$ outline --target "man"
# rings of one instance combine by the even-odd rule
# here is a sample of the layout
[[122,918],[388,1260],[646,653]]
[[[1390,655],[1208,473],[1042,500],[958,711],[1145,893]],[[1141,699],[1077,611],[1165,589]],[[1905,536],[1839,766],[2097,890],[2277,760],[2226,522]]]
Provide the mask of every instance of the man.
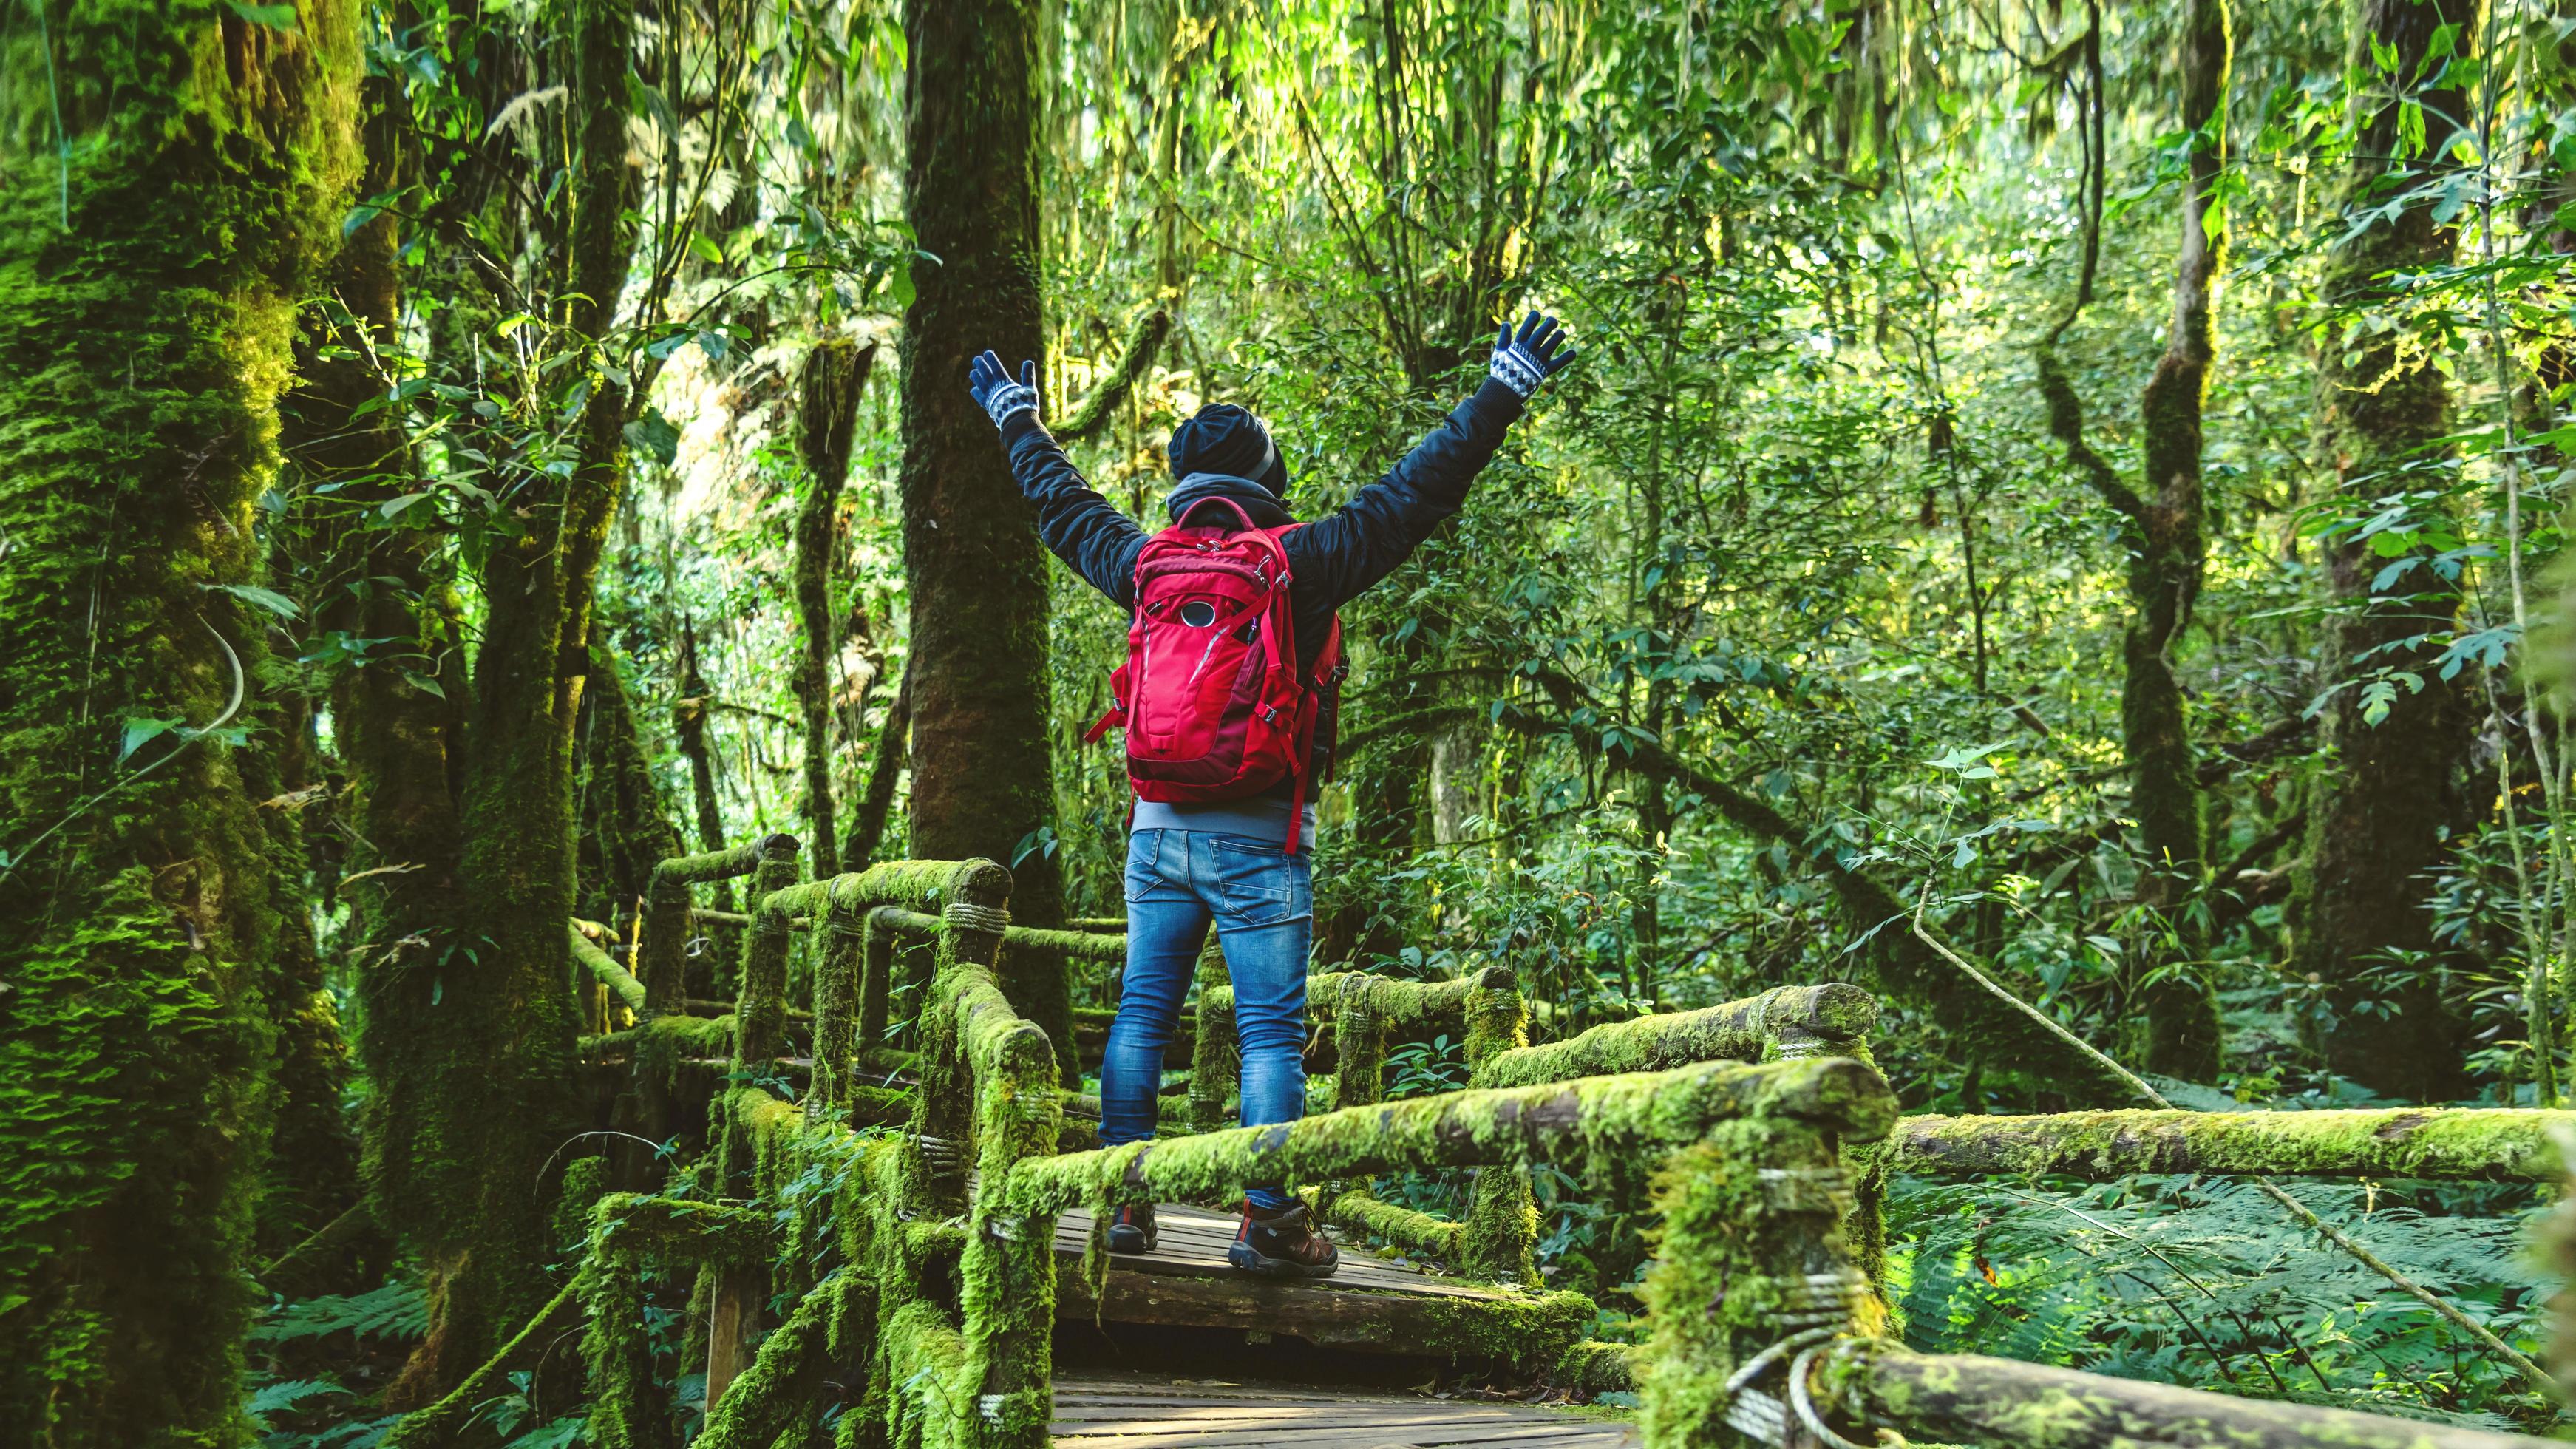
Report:
[[[1286,464],[1263,422],[1240,406],[1213,403],[1179,426],[1167,449],[1175,483],[1164,505],[1175,528],[1272,531],[1290,579],[1284,604],[1299,680],[1308,682],[1301,762],[1273,781],[1254,779],[1240,798],[1195,802],[1141,797],[1134,810],[1125,880],[1129,946],[1119,1010],[1110,1030],[1101,1073],[1103,1145],[1143,1141],[1153,1136],[1164,1060],[1203,941],[1213,921],[1234,987],[1243,1125],[1284,1123],[1301,1117],[1305,1103],[1306,977],[1312,922],[1310,856],[1315,821],[1306,788],[1330,757],[1334,703],[1329,675],[1339,606],[1390,574],[1452,513],[1538,387],[1575,357],[1555,320],[1534,312],[1499,333],[1485,383],[1386,475],[1321,520],[1289,528]],[[1016,382],[991,351],[970,365],[970,388],[993,419],[1046,545],[1070,568],[1133,615],[1148,535],[1089,486],[1041,424],[1034,362],[1024,362]],[[1283,1185],[1251,1185],[1229,1258],[1238,1269],[1270,1277],[1329,1277],[1339,1258]],[[1112,1252],[1146,1253],[1157,1241],[1152,1207],[1121,1209],[1108,1234]]]

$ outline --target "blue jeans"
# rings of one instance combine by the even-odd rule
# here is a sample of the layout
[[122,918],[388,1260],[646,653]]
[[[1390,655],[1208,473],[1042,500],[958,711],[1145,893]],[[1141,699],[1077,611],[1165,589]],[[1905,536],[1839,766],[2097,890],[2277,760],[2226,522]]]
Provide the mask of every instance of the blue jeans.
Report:
[[[1132,835],[1125,875],[1128,951],[1119,1009],[1109,1031],[1101,1073],[1102,1143],[1115,1146],[1154,1136],[1164,1059],[1212,919],[1233,984],[1240,1057],[1241,1124],[1248,1126],[1294,1121],[1302,1116],[1305,1101],[1306,977],[1312,925],[1310,856],[1283,854],[1279,842],[1195,831],[1143,830]],[[1247,1185],[1247,1197],[1265,1210],[1289,1207],[1294,1201],[1280,1185]]]

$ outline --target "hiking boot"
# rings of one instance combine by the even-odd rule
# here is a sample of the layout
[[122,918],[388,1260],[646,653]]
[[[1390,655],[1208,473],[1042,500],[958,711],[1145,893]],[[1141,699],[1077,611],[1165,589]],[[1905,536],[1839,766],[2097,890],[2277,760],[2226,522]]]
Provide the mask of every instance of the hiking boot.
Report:
[[1321,1278],[1331,1276],[1338,1268],[1338,1248],[1313,1230],[1308,1208],[1301,1204],[1274,1210],[1258,1208],[1247,1199],[1238,1232],[1229,1249],[1229,1260],[1236,1269],[1259,1276],[1278,1278]]
[[1154,1206],[1149,1204],[1140,1206],[1124,1205],[1117,1209],[1108,1232],[1108,1251],[1114,1254],[1139,1255],[1153,1252],[1158,1240]]

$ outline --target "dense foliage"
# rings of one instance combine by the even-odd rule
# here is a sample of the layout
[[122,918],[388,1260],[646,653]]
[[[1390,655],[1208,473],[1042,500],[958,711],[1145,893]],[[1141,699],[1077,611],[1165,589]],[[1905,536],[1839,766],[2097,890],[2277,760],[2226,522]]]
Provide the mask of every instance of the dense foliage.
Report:
[[[1509,963],[1552,1034],[1806,981],[1863,980],[1886,1005],[1875,1052],[1908,1109],[1963,1113],[2127,1104],[2122,1087],[1956,963],[2195,1106],[2564,1101],[2576,983],[2576,855],[2559,602],[2576,196],[2576,19],[2543,4],[2373,0],[2355,7],[1658,0],[1053,0],[1026,6],[1034,227],[1045,408],[1103,494],[1155,525],[1171,428],[1205,401],[1239,400],[1271,421],[1309,517],[1380,474],[1480,376],[1495,319],[1543,306],[1585,346],[1433,543],[1344,615],[1354,663],[1318,865],[1317,965],[1437,978]],[[177,7],[164,35],[118,39],[122,3],[46,0],[0,35],[12,239],[0,247],[0,321],[67,358],[0,369],[24,404],[0,436],[0,605],[25,653],[1,653],[4,1109],[31,1142],[116,1122],[0,1188],[0,1318],[54,1315],[16,1340],[99,1395],[120,1339],[37,1260],[99,1226],[208,1244],[197,1278],[253,1270],[276,1305],[252,1332],[245,1408],[157,1386],[197,1442],[364,1445],[453,1387],[554,1293],[572,1244],[549,1214],[575,1124],[501,1106],[571,1089],[576,1007],[556,988],[564,911],[630,943],[662,856],[820,828],[842,870],[907,853],[907,772],[927,751],[905,530],[938,526],[912,445],[926,432],[904,319],[952,260],[922,243],[907,9],[891,0],[426,0]],[[2148,1177],[2109,1187],[1898,1184],[1894,1289],[1910,1341],[2301,1400],[2530,1427],[2550,1413],[2528,1381],[2240,1185]],[[1000,660],[1044,681],[1052,815],[995,850],[1077,917],[1118,916],[1127,790],[1115,749],[1082,745],[1125,644],[1116,611],[1049,562],[1043,657]],[[2302,1186],[2300,1200],[2527,1351],[2546,1284],[2516,1252],[2529,1190]],[[1606,1338],[1635,1310],[1644,1226],[1543,1168],[1540,1257],[1553,1282],[1601,1294]],[[577,1404],[540,1371],[477,1409],[513,1445],[573,1443]],[[184,1234],[129,1201],[133,1173],[180,1174],[226,1205]],[[1396,1054],[1398,1095],[1462,1083],[1463,1052],[1444,1040]],[[1432,1174],[1376,1184],[1389,1201],[1464,1211],[1463,1184]],[[727,994],[730,927],[690,956],[690,995]],[[223,1116],[220,1146],[162,1119],[180,1099]],[[150,131],[151,105],[206,133],[204,155]],[[1077,962],[1071,1004],[1102,1006],[1110,983]]]

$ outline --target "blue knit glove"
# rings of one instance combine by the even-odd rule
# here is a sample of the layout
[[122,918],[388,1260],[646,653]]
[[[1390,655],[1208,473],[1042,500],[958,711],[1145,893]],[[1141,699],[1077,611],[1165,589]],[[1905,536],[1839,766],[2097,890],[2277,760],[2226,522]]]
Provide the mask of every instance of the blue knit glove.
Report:
[[1516,332],[1507,324],[1501,328],[1489,367],[1489,374],[1526,400],[1551,376],[1571,364],[1577,350],[1565,343],[1565,335],[1556,319],[1534,311],[1527,314]]
[[1019,381],[1013,381],[996,353],[988,349],[971,361],[969,381],[970,391],[998,428],[1019,412],[1038,413],[1037,364],[1033,361],[1024,361]]

